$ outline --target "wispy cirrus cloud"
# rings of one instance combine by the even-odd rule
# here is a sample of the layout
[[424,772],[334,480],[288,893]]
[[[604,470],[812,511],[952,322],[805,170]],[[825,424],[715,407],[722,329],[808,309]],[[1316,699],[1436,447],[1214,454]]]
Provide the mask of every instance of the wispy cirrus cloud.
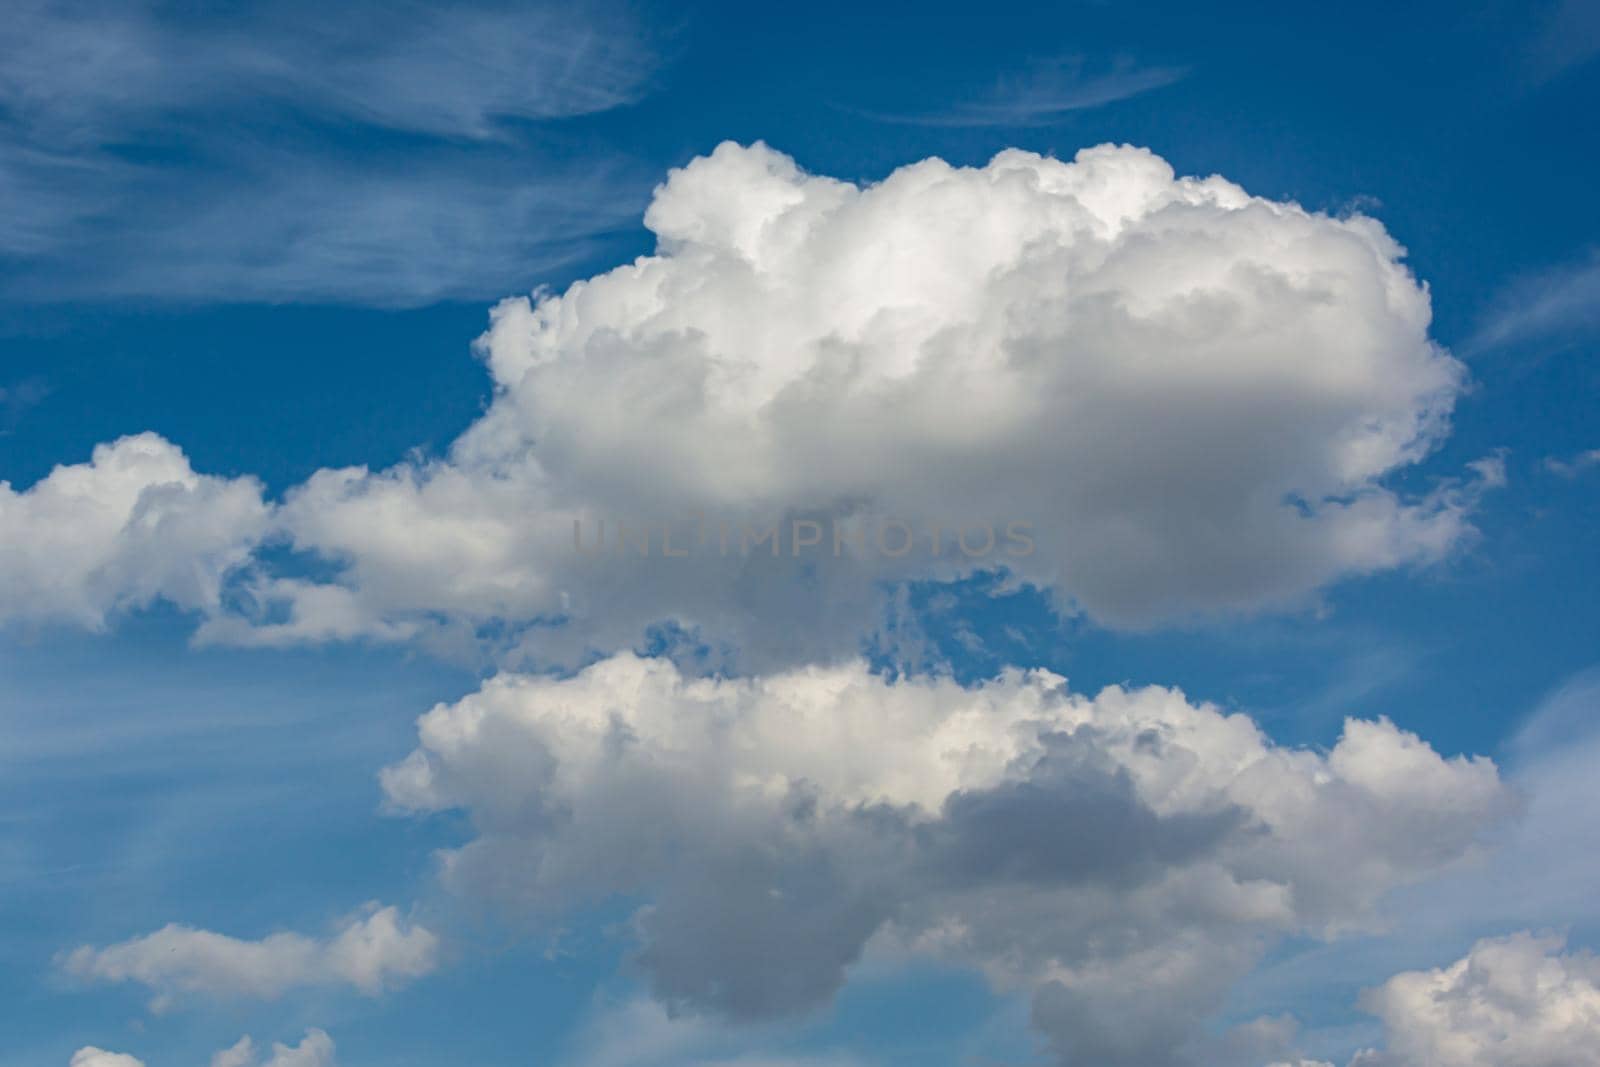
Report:
[[237,162],[203,174],[135,173],[102,176],[103,185],[124,187],[115,196],[138,208],[109,217],[75,220],[57,230],[58,244],[26,259],[29,268],[3,284],[12,296],[25,299],[84,298],[262,302],[323,302],[399,308],[535,287],[547,272],[589,255],[636,213],[649,185],[626,161],[614,158],[589,164],[581,173],[568,164],[474,144],[420,154],[410,161],[384,157],[349,162],[294,148],[254,146]]
[[1526,343],[1558,343],[1600,331],[1600,250],[1591,250],[1586,258],[1525,277],[1511,284],[1498,296],[1465,347],[1469,353]]
[[503,118],[549,119],[596,113],[632,102],[645,92],[659,61],[649,34],[626,10],[594,3],[571,5],[356,3],[330,7],[293,0],[180,19],[154,3],[66,5],[55,0],[32,0],[12,9],[0,36],[0,99],[27,128],[66,140],[103,142],[129,129],[159,125],[175,111],[191,116],[229,111],[243,105],[286,101],[306,111],[372,122],[395,129],[468,137],[492,135]]
[[1100,107],[1170,85],[1188,76],[1186,67],[1143,67],[1121,58],[1107,70],[1096,73],[1082,56],[1056,58],[1031,64],[1022,73],[1003,77],[989,90],[937,110],[922,112],[892,112],[865,110],[857,112],[879,121],[912,125],[951,127],[1028,127],[1055,123],[1075,112]]
[[589,152],[580,173],[556,123],[628,105],[647,93],[662,62],[661,38],[626,8],[607,2],[572,6],[353,4],[328,10],[289,0],[221,15],[189,12],[180,20],[158,5],[72,5],[35,1],[9,13],[0,43],[0,292],[21,299],[153,297],[194,301],[298,301],[404,305],[522,289],[635,211],[648,183],[628,184],[619,154]]

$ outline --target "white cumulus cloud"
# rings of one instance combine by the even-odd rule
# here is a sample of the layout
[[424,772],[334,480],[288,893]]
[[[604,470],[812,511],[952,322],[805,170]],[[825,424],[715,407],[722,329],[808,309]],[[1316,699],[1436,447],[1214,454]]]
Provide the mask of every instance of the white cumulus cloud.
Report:
[[67,622],[99,629],[111,614],[163,599],[190,610],[216,611],[224,574],[247,559],[266,528],[268,513],[259,483],[253,478],[225,478],[196,474],[181,449],[150,432],[97,446],[89,463],[59,466],[38,483],[20,492],[0,480],[0,621]]
[[196,995],[272,999],[298,986],[345,985],[372,996],[431,972],[437,964],[438,938],[431,931],[407,921],[394,907],[368,906],[364,913],[347,921],[331,936],[321,939],[283,931],[258,940],[245,940],[174,923],[147,935],[105,947],[83,946],[66,953],[59,962],[66,972],[82,980],[139,983],[156,993],[155,1007],[163,1008],[180,996]]
[[[556,293],[501,303],[480,348],[497,386],[494,404],[441,461],[324,471],[290,494],[279,519],[293,543],[346,566],[332,589],[289,580],[262,583],[262,625],[222,619],[210,637],[273,643],[362,633],[402,636],[438,620],[566,622],[539,642],[613,649],[665,618],[760,654],[802,642],[847,649],[881,606],[874,582],[952,576],[999,564],[1052,592],[1061,606],[1115,625],[1143,626],[1191,616],[1293,605],[1340,578],[1441,559],[1472,533],[1468,516],[1478,493],[1501,480],[1494,461],[1412,497],[1387,483],[1437,444],[1465,376],[1462,366],[1429,339],[1430,300],[1377,220],[1332,217],[1258,197],[1219,177],[1183,178],[1148,150],[1102,145],[1064,161],[1011,150],[974,169],[926,159],[867,187],[809,174],[770,147],[727,144],[669,175],[645,215],[658,252]],[[704,535],[685,559],[577,558],[572,520],[596,534],[603,519],[625,523],[677,520],[680,551],[693,530]],[[709,529],[759,530],[781,526],[780,561],[761,548],[722,554]],[[910,553],[886,552],[872,532],[904,520],[919,539]],[[796,518],[823,526],[818,558],[793,561]],[[1002,535],[1015,522],[1030,531],[1026,553]],[[833,523],[845,534],[834,559]]]
[[1600,1064],[1600,959],[1584,951],[1565,952],[1562,937],[1522,933],[1479,941],[1465,957],[1444,968],[1399,974],[1364,995],[1363,1006],[1382,1020],[1386,1049],[1357,1056],[1351,1067],[1590,1067]]
[[857,662],[737,680],[689,679],[668,662],[621,654],[565,680],[505,674],[421,719],[419,749],[382,775],[387,797],[401,811],[467,810],[478,834],[444,859],[451,886],[553,921],[563,910],[613,895],[649,901],[635,918],[640,964],[664,1004],[740,1019],[779,1017],[827,1001],[868,948],[888,958],[937,957],[981,968],[998,989],[1032,990],[1035,1020],[1065,1062],[1151,1064],[1177,1057],[1272,938],[1298,931],[1324,936],[1371,924],[1384,893],[1452,865],[1514,802],[1488,760],[1444,757],[1387,721],[1351,721],[1327,754],[1277,747],[1249,720],[1158,687],[1076,696],[1052,673],[1014,671],[971,689],[941,678],[882,679]]
[[[331,565],[311,572],[259,564],[224,608],[216,579],[263,532],[254,482],[201,478],[159,437],[129,438],[29,490],[0,497],[0,522],[17,529],[0,561],[11,615],[71,617],[94,625],[111,609],[161,596],[208,611],[202,640],[243,643],[493,636],[534,661],[570,663],[637,643],[663,622],[681,627],[743,669],[852,655],[890,609],[889,587],[903,580],[948,580],[998,566],[1050,593],[1058,607],[1121,628],[1301,605],[1341,578],[1441,560],[1473,534],[1469,516],[1480,493],[1503,483],[1503,464],[1491,458],[1411,495],[1391,484],[1443,437],[1465,370],[1429,338],[1429,297],[1377,220],[1333,217],[1253,196],[1222,177],[1183,178],[1145,149],[1101,145],[1065,161],[1012,150],[968,169],[926,159],[864,187],[808,173],[770,147],[727,144],[668,176],[644,216],[659,240],[656,253],[555,293],[501,303],[479,348],[496,386],[492,407],[439,459],[318,472],[271,509],[271,537]],[[182,481],[185,524],[147,543],[128,521],[147,482]],[[649,558],[617,549],[617,524],[654,524]],[[123,458],[160,457],[170,473],[125,474]],[[577,552],[575,529],[592,551],[602,522],[612,524],[605,552]],[[151,526],[169,497],[154,493],[139,515]],[[678,558],[668,558],[659,523],[674,525]],[[72,482],[71,510],[48,511]]]

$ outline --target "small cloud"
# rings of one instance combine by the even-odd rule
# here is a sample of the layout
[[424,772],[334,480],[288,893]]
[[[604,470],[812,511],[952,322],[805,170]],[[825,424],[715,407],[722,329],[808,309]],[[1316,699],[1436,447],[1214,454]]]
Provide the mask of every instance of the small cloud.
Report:
[[[308,1029],[299,1045],[273,1044],[270,1057],[261,1060],[260,1051],[250,1036],[246,1035],[229,1048],[218,1051],[210,1058],[210,1067],[335,1067],[335,1045],[328,1033],[316,1028]],[[133,1056],[88,1046],[80,1049],[72,1056],[68,1067],[146,1067],[145,1062]]]
[[[174,923],[148,935],[102,948],[82,945],[57,961],[66,973],[87,981],[134,982],[148,987],[155,995],[151,1010],[166,1011],[179,995],[206,995],[271,1000],[296,987],[347,985],[370,997],[432,971],[437,963],[438,939],[433,933],[402,918],[396,908],[368,905],[365,914],[351,919],[326,940],[283,931],[253,942]],[[219,1055],[235,1055],[240,1046]]]
[[271,1056],[262,1061],[253,1040],[247,1035],[232,1047],[216,1054],[211,1061],[211,1067],[335,1067],[335,1043],[327,1033],[317,1028],[308,1029],[299,1045],[292,1046],[281,1043],[273,1043]]
[[253,1040],[249,1035],[244,1035],[235,1045],[214,1054],[210,1062],[210,1067],[248,1067],[256,1060],[256,1050]]
[[1485,1064],[1590,1064],[1600,1043],[1600,960],[1584,950],[1566,951],[1564,936],[1522,931],[1509,936],[1479,940],[1465,957],[1443,968],[1401,973],[1361,995],[1361,1008],[1381,1019],[1387,1048],[1381,1053],[1367,1052],[1356,1056],[1350,1067],[1478,1067]]
[[72,1056],[69,1067],[146,1067],[144,1061],[130,1055],[112,1052],[91,1046],[78,1049]]
[[1543,462],[1544,468],[1549,472],[1563,478],[1572,479],[1595,467],[1600,465],[1600,447],[1580,452],[1570,458],[1564,459],[1555,456],[1547,457]]
[[1503,450],[1466,464],[1467,468],[1477,476],[1479,490],[1503,489],[1508,483],[1507,467]]

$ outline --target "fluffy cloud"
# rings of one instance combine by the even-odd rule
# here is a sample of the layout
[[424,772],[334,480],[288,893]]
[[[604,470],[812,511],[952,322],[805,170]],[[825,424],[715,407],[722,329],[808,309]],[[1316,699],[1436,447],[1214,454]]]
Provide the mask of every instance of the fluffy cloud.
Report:
[[271,1055],[264,1060],[259,1059],[253,1040],[247,1036],[230,1049],[220,1052],[213,1058],[211,1067],[302,1067],[335,1067],[335,1044],[327,1032],[314,1028],[308,1030],[298,1045],[292,1046],[274,1042]]
[[[254,1042],[248,1035],[229,1048],[218,1052],[210,1059],[210,1067],[335,1067],[335,1044],[326,1032],[312,1027],[297,1046],[274,1043],[270,1057],[261,1060]],[[130,1055],[109,1052],[93,1047],[84,1047],[73,1055],[68,1067],[145,1067],[144,1062]]]
[[[1471,533],[1467,516],[1476,493],[1501,478],[1494,463],[1413,499],[1386,487],[1386,478],[1422,458],[1444,433],[1464,368],[1429,339],[1430,302],[1380,223],[1365,217],[1335,218],[1255,197],[1222,178],[1177,178],[1162,159],[1139,148],[1099,146],[1067,162],[1009,150],[978,169],[925,160],[866,187],[808,174],[773,149],[726,144],[669,176],[645,215],[659,251],[556,294],[503,302],[481,346],[497,399],[444,460],[381,471],[325,470],[289,496],[280,521],[296,545],[346,565],[336,587],[264,583],[262,626],[225,619],[213,637],[271,642],[362,632],[404,634],[435,619],[566,621],[566,635],[541,630],[540,641],[612,649],[666,617],[699,626],[705,639],[781,648],[799,635],[846,650],[882,605],[873,583],[907,577],[946,578],[998,564],[1052,591],[1061,605],[1115,625],[1142,626],[1191,615],[1295,604],[1337,578],[1439,559]],[[600,523],[676,520],[687,559],[577,558],[571,522]],[[781,524],[781,555],[739,549],[740,531]],[[822,547],[794,561],[795,519],[822,525]],[[1011,523],[1029,524],[1031,551],[1002,538]],[[899,555],[904,536],[894,521],[911,525],[917,546]],[[735,551],[722,555],[719,529],[732,531]],[[1001,539],[986,555],[984,527]],[[834,559],[832,523],[845,535]]]
[[245,1035],[234,1045],[214,1054],[210,1062],[210,1067],[247,1067],[256,1059],[256,1048],[252,1037]]
[[[1388,485],[1443,436],[1464,368],[1429,339],[1430,302],[1380,223],[1365,217],[1335,218],[1252,196],[1223,178],[1181,178],[1148,150],[1102,145],[1067,162],[1012,150],[975,169],[927,159],[866,187],[808,174],[770,147],[725,145],[669,175],[644,216],[658,251],[559,293],[502,302],[480,347],[497,391],[490,409],[438,460],[318,472],[273,510],[274,535],[331,565],[319,578],[261,565],[243,597],[207,621],[203,640],[268,644],[366,637],[390,640],[490,633],[540,661],[569,663],[627,646],[663,622],[685,629],[738,666],[758,669],[851,654],[888,611],[887,588],[904,579],[947,580],[997,566],[1050,592],[1059,607],[1120,627],[1301,604],[1339,578],[1441,559],[1473,533],[1468,516],[1479,493],[1504,479],[1492,459],[1413,497]],[[144,582],[62,607],[25,585],[32,599],[94,621],[110,603],[159,595],[215,607],[214,580],[199,591]],[[84,586],[87,567],[58,564],[43,529],[27,529],[29,581]],[[574,524],[591,550],[609,521],[605,552],[577,552]],[[235,540],[194,546],[232,562]],[[633,548],[618,552],[618,523],[632,527]],[[642,525],[651,524],[649,558],[637,553]],[[247,502],[253,486],[219,481]]]
[[1359,1055],[1351,1067],[1590,1067],[1600,1064],[1600,960],[1586,952],[1563,953],[1563,938],[1522,933],[1478,942],[1464,958],[1445,968],[1400,974],[1363,996],[1363,1006],[1383,1021],[1386,1050]]
[[1052,673],[1013,671],[973,689],[939,678],[881,679],[858,663],[736,680],[688,679],[668,662],[622,654],[564,680],[502,674],[474,694],[423,716],[418,750],[382,775],[387,798],[401,811],[467,810],[477,837],[445,857],[444,876],[453,887],[553,920],[562,910],[612,895],[649,901],[637,916],[638,960],[664,1003],[739,1019],[774,1017],[827,1001],[868,946],[885,957],[934,956],[980,967],[999,989],[1032,990],[1035,1019],[1065,1063],[1172,1063],[1271,938],[1296,931],[1329,936],[1371,922],[1385,892],[1451,865],[1512,803],[1493,765],[1484,759],[1446,759],[1387,721],[1351,721],[1327,754],[1276,747],[1248,720],[1159,687],[1076,696]]
[[95,1047],[90,1046],[80,1049],[72,1056],[69,1067],[145,1067],[144,1062],[130,1055],[105,1051]]
[[113,612],[144,606],[160,598],[191,610],[216,611],[225,572],[245,561],[266,528],[268,513],[259,483],[251,478],[230,479],[196,474],[181,449],[148,432],[96,447],[90,463],[56,467],[47,477],[21,493],[0,480],[0,621],[62,621],[99,629]]
[[59,963],[67,973],[84,980],[139,983],[156,992],[155,1007],[163,1008],[180,995],[208,995],[272,999],[295,987],[310,985],[347,985],[369,996],[433,971],[437,961],[438,938],[430,931],[406,921],[394,907],[367,906],[366,913],[351,919],[329,938],[318,939],[291,932],[276,933],[254,942],[174,923],[146,936],[104,947],[82,946],[63,956]]

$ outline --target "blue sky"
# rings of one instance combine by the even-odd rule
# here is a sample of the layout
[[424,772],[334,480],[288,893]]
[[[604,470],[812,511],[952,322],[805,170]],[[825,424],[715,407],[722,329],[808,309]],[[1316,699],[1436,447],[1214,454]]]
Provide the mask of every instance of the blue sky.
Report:
[[[1583,766],[1600,757],[1600,204],[1589,118],[1600,103],[1600,9],[1583,1],[1342,7],[1168,5],[23,5],[0,31],[0,1066],[130,1067],[126,1060],[72,1060],[85,1047],[148,1065],[328,1065],[309,1033],[326,1031],[342,1065],[1481,1063],[1430,1059],[1397,975],[1448,967],[1482,940],[1564,931],[1565,994],[1600,999],[1593,862],[1561,862],[1542,884],[1515,872],[1592,847]],[[772,709],[739,686],[804,705],[806,671],[851,670],[837,685],[897,708],[893,682],[977,691],[1008,668],[1045,668],[1093,699],[1106,686],[1169,687],[1256,722],[1271,757],[1304,750],[1338,778],[1345,719],[1389,720],[1439,754],[1428,811],[1378,808],[1348,847],[1381,850],[1390,878],[1358,890],[1315,881],[1282,812],[1282,855],[1214,860],[1242,883],[1283,862],[1295,917],[1229,934],[1131,912],[1156,883],[1115,881],[1117,904],[1093,904],[1161,950],[1204,942],[1221,1001],[1159,1052],[1113,1037],[1147,1028],[1140,1011],[1188,1019],[1190,991],[1156,990],[1144,957],[1020,959],[1031,940],[971,902],[978,890],[1024,892],[990,870],[866,879],[881,858],[856,836],[876,812],[911,821],[894,774],[911,738],[861,740],[876,786],[807,766],[839,836],[770,838],[683,784],[657,796],[649,772],[613,780],[541,733],[526,753],[562,753],[572,778],[419,739],[417,717],[508,715],[507,736],[556,728],[491,701],[495,679],[524,679],[531,707],[633,714],[610,686],[635,686],[652,767],[725,755],[695,730],[687,690],[656,677],[614,683],[579,670],[635,650],[711,674],[730,713],[764,723]],[[505,545],[507,529],[533,546],[546,512],[618,519],[673,507],[1028,517],[1044,546],[1010,581],[919,557],[906,563],[732,574],[712,560],[568,571],[566,556]],[[991,802],[1032,856],[1137,782],[1140,819],[1201,819],[1109,741],[1078,759],[1051,747],[943,796],[940,828]],[[1087,251],[1093,226],[1037,219],[1000,193],[1006,148],[1047,187],[1053,163],[1098,144],[1146,147],[1178,176],[1219,176],[1272,209],[1248,216],[1228,193],[1175,191],[1143,156],[1105,155],[1082,201],[1151,183],[1153,197],[1196,197],[1236,213],[1190,223],[1161,214],[1127,244],[1144,274]],[[999,322],[1010,375],[1031,351],[1070,370],[1015,394],[939,384],[898,399],[899,345],[976,350]],[[1162,300],[1166,278],[1214,287],[1215,309],[1164,321],[1159,333],[1083,333],[1083,292]],[[802,348],[830,389],[829,344],[845,346],[865,375],[792,420],[745,395]],[[838,977],[802,997],[775,976],[807,969],[773,958],[891,900]],[[236,939],[181,974],[136,958],[174,923]],[[814,264],[772,234],[743,228],[769,195],[819,207],[782,224],[811,235]],[[375,982],[328,945],[395,907]],[[1043,929],[1063,931],[1092,910],[1083,896],[1025,896],[1011,902]],[[659,320],[633,316],[655,291],[626,289],[635,258],[669,259],[659,291],[673,294]],[[1559,1057],[1567,1034],[1530,1020],[1493,1055]],[[936,156],[956,168],[967,200],[930,195],[902,168]],[[160,471],[129,496],[111,475],[49,498],[51,471]],[[768,856],[775,899],[798,902],[767,916],[735,887]],[[135,543],[173,481],[190,509]],[[504,299],[535,294],[565,326],[528,325]],[[1508,813],[1456,756],[1494,759]],[[967,248],[1002,265],[951,297]],[[1345,507],[1393,508],[1374,548]],[[650,796],[684,824],[620,815],[611,806]],[[744,289],[719,256],[731,248],[770,274]],[[1353,475],[1347,434],[1393,449]],[[427,754],[428,779],[408,786],[379,772]],[[952,309],[925,338],[901,305]],[[1035,699],[1029,684],[994,682],[996,708]],[[1096,702],[1083,729],[1113,735],[1120,711]],[[963,924],[989,948],[929,949]],[[1140,344],[1196,354],[1149,371]],[[1104,989],[1079,992],[1063,974],[1105,967]],[[1138,533],[1101,542],[1102,505]],[[935,849],[943,829],[904,830],[906,850]],[[1421,827],[1400,853],[1371,826]],[[1325,293],[1251,282],[1278,269]],[[671,841],[636,878],[637,841]],[[1255,463],[1248,449],[1281,441],[1282,463]],[[255,1059],[212,1060],[252,1034]]]

